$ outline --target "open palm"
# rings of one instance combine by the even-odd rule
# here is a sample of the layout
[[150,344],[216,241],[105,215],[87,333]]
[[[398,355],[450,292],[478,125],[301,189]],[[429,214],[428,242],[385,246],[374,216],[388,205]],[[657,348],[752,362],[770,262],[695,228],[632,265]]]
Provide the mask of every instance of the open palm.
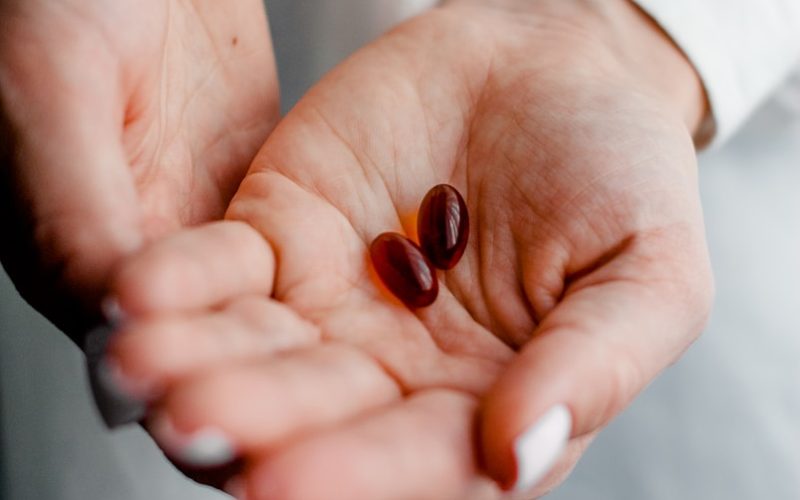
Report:
[[277,83],[262,1],[238,1],[230,5],[205,0],[185,1],[0,1],[0,109],[4,202],[2,261],[27,299],[72,335],[84,329],[86,316],[77,311],[91,311],[105,290],[107,276],[116,261],[142,244],[186,225],[221,218],[248,165],[278,118]]
[[[175,453],[205,428],[220,429],[247,459],[246,481],[249,498],[399,499],[492,498],[500,493],[481,473],[479,454],[493,477],[510,486],[516,477],[513,440],[554,405],[565,405],[572,416],[572,439],[559,467],[537,492],[553,486],[577,459],[591,436],[691,342],[703,325],[711,289],[694,168],[694,151],[682,117],[624,71],[612,53],[575,29],[556,31],[515,21],[517,13],[454,4],[406,23],[343,63],[310,92],[269,137],[227,211],[229,221],[188,232],[145,251],[118,274],[115,290],[124,309],[137,318],[116,341],[112,352],[127,378],[163,395],[156,435]],[[462,262],[440,276],[440,298],[428,308],[411,311],[382,291],[369,265],[367,246],[383,231],[413,232],[415,212],[428,189],[446,181],[463,192],[471,215],[471,240]]]

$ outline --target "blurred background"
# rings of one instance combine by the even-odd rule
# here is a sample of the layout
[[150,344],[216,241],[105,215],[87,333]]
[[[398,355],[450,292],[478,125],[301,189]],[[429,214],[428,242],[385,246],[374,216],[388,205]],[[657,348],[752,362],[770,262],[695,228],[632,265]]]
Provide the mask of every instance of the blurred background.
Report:
[[[707,332],[676,365],[667,370],[598,438],[568,481],[548,498],[561,500],[800,499],[800,77],[766,105],[726,147],[702,154],[700,175],[708,234],[718,290],[716,306]],[[123,500],[224,499],[228,496],[193,484],[174,470],[142,430],[134,427],[110,433],[103,428],[90,400],[81,352],[61,334],[23,302],[3,272],[0,276],[0,500]],[[282,86],[284,112],[331,66],[399,20],[434,3],[428,0],[267,0]]]

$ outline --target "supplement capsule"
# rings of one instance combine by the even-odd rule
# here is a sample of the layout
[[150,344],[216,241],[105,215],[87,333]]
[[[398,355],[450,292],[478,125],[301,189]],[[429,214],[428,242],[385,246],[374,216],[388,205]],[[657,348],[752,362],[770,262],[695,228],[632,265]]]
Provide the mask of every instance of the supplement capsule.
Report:
[[395,233],[383,233],[374,240],[370,247],[370,256],[374,267],[382,282],[393,294],[410,308],[419,308],[428,306],[436,299],[438,292],[438,280],[433,268],[416,244],[401,234]]
[[435,267],[445,270],[452,269],[460,259],[465,251],[469,235],[469,219],[467,207],[463,198],[455,188],[446,184],[440,184],[431,189],[426,195],[421,204],[418,216],[417,227],[421,249]]

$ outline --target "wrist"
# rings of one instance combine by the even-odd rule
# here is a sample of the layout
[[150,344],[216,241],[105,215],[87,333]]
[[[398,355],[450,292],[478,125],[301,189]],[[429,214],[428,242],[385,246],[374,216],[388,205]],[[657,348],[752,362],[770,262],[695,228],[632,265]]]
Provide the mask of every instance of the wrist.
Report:
[[[646,94],[659,103],[664,110],[683,122],[696,141],[702,143],[709,134],[708,120],[709,110],[707,97],[701,80],[693,65],[666,32],[631,0],[447,0],[446,5],[487,9],[505,14],[507,31],[516,33],[521,26],[529,40],[525,57],[535,57],[552,66],[553,61],[567,70],[587,62],[591,65],[605,68],[606,72],[622,78],[639,92]],[[536,46],[531,51],[530,42]]]
[[705,143],[711,134],[708,117],[710,113],[708,99],[701,79],[695,68],[683,52],[663,29],[631,0],[615,0],[603,2],[605,26],[609,37],[622,63],[643,86],[651,91],[669,107],[680,113],[687,128],[698,143]]

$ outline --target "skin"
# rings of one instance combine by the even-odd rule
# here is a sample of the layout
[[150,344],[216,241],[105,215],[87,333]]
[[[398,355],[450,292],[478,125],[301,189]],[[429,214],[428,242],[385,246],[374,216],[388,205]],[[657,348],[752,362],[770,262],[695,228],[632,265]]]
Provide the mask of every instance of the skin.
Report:
[[99,300],[107,291],[109,274],[118,261],[147,243],[186,226],[221,218],[254,155],[278,119],[278,96],[276,74],[263,5],[259,0],[243,0],[228,4],[206,0],[87,1],[1,0],[0,5],[0,156],[2,160],[2,243],[0,249],[2,263],[25,298],[75,339],[96,318]]
[[[512,441],[555,404],[566,404],[573,417],[572,437],[553,473],[523,498],[539,496],[562,481],[595,434],[665,367],[676,360],[703,329],[713,290],[704,236],[692,135],[705,113],[705,98],[691,66],[649,19],[627,2],[463,2],[452,2],[400,26],[344,62],[315,87],[279,125],[259,153],[227,212],[228,221],[188,231],[154,244],[126,263],[114,277],[113,292],[131,319],[117,337],[109,355],[120,366],[129,388],[154,397],[153,431],[166,447],[170,437],[157,431],[166,420],[183,435],[209,427],[225,432],[247,463],[238,483],[251,499],[495,499],[516,480]],[[409,311],[380,288],[366,258],[369,242],[383,230],[412,231],[414,213],[429,187],[446,181],[465,196],[472,218],[471,239],[462,262],[440,277],[440,297],[430,308]]]

